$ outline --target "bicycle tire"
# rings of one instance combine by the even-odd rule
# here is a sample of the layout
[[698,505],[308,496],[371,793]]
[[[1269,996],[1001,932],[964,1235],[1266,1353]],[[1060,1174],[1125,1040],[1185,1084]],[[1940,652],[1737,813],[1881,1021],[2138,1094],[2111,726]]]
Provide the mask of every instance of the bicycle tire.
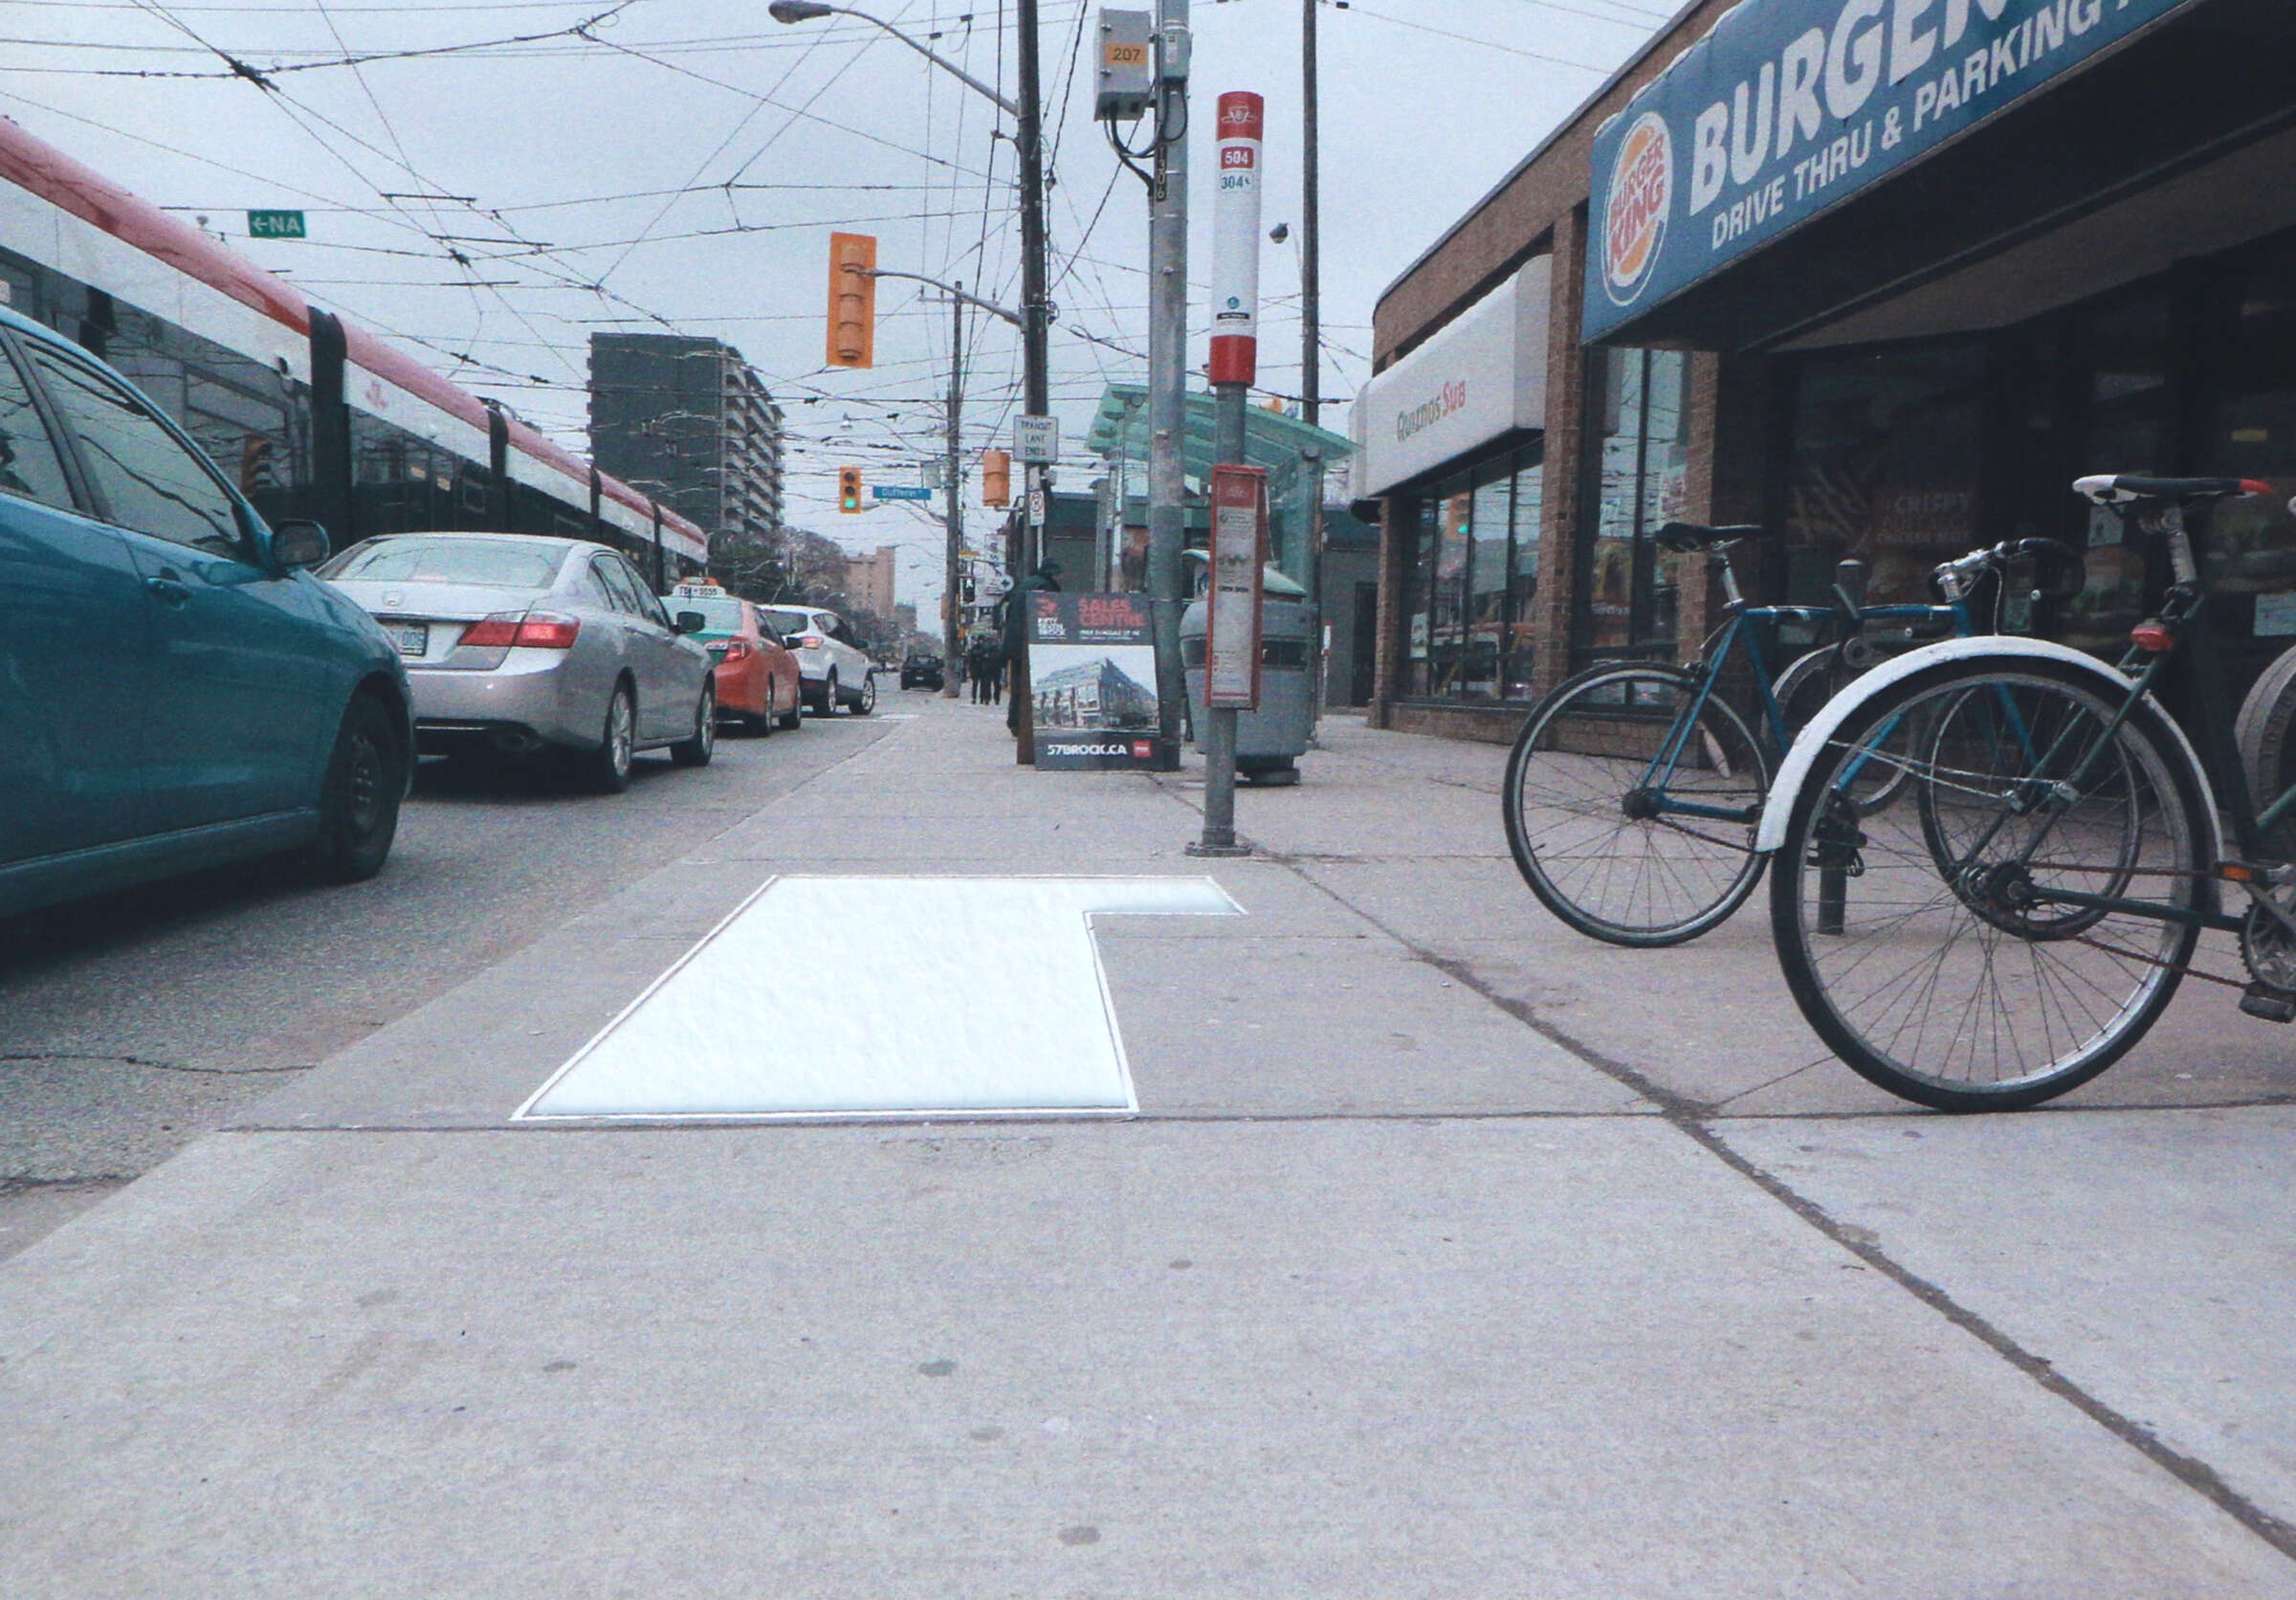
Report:
[[[1797,657],[1778,676],[1772,688],[1791,742],[1834,696],[1867,670],[1843,667],[1840,644],[1818,647]],[[1861,789],[1855,797],[1861,811],[1870,812],[1887,808],[1907,793],[1908,780],[1904,767],[1893,767],[1878,782]]]
[[[1966,782],[1957,771],[1917,770],[1914,781],[1995,826],[1998,848],[1949,881],[1930,840],[1902,814],[1845,822],[1832,791],[1846,767],[1928,701],[1951,701],[1975,690],[2018,696],[2036,728],[2058,715],[2102,730],[2116,707],[2110,688],[2078,667],[2025,657],[1979,657],[1943,664],[1892,686],[1851,716],[1825,746],[1797,796],[1771,880],[1772,931],[1784,977],[1802,1016],[1845,1064],[1894,1096],[1943,1111],[2020,1110],[2060,1096],[2101,1074],[2142,1038],[2173,998],[2198,934],[2197,924],[2111,911],[2072,934],[2041,919],[2020,932],[2015,906],[2047,905],[2051,888],[2071,892],[2100,880],[2131,885],[2167,911],[2207,904],[2208,824],[2199,776],[2157,704],[2140,700],[2115,736],[2125,783],[2098,782],[2093,792],[2050,790],[2051,806],[2021,809],[2017,787]],[[2133,864],[2123,857],[2118,811],[2139,816],[2145,854]],[[1826,931],[1828,888],[1839,890],[1838,931]],[[2020,868],[2018,855],[2036,842],[2047,853]]]
[[[1743,903],[1759,880],[1765,862],[1753,847],[1754,822],[1633,815],[1628,796],[1646,793],[1640,784],[1699,688],[1699,678],[1678,669],[1621,663],[1592,668],[1558,686],[1532,709],[1509,757],[1502,808],[1510,850],[1525,881],[1550,913],[1587,937],[1628,947],[1657,947],[1685,943],[1719,924]],[[1712,775],[1685,780],[1679,791],[1713,805],[1757,810],[1769,785],[1770,766],[1740,715],[1717,697],[1703,700],[1689,772]]]
[[[2251,807],[2260,814],[2296,781],[2296,647],[2292,647],[2269,665],[2245,695],[2235,722],[2235,743],[2241,764]],[[2284,854],[2296,854],[2296,825],[2285,821],[2275,829],[2271,843]]]

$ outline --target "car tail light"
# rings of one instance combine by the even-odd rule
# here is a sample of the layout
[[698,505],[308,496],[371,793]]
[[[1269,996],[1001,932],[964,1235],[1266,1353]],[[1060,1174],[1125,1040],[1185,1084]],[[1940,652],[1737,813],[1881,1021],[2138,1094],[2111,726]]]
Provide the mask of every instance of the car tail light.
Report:
[[468,628],[457,642],[463,648],[504,648],[519,647],[563,649],[572,647],[581,626],[576,618],[558,613],[538,611],[494,613]]
[[826,637],[816,634],[808,633],[800,636],[798,640],[799,647],[803,649],[815,649],[822,648],[827,642]]
[[542,611],[528,612],[518,627],[515,642],[519,647],[569,650],[575,642],[580,627],[579,620],[571,616]]
[[458,642],[459,646],[470,648],[507,648],[513,644],[523,616],[521,612],[500,612],[492,614],[465,630]]
[[721,648],[721,661],[736,662],[748,658],[754,652],[746,642],[738,639],[725,642]]

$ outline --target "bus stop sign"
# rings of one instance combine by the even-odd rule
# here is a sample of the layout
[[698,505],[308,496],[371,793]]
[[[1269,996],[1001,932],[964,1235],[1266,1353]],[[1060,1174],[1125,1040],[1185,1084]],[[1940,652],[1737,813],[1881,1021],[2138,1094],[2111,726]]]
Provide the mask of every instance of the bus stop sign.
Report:
[[1267,520],[1267,489],[1265,469],[1225,464],[1212,467],[1209,587],[1206,602],[1206,707],[1254,710],[1260,700],[1261,632]]

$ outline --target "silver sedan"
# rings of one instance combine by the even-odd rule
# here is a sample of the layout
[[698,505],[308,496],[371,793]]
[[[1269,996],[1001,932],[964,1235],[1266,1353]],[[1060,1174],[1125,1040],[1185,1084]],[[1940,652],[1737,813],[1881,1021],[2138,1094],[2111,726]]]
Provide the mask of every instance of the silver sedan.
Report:
[[375,617],[391,636],[408,671],[418,748],[446,755],[489,750],[519,756],[563,751],[596,790],[616,793],[627,787],[634,751],[665,746],[679,766],[706,766],[714,750],[715,718],[712,660],[618,552],[582,540],[491,533],[423,532],[380,537],[358,544],[327,564],[319,574]]

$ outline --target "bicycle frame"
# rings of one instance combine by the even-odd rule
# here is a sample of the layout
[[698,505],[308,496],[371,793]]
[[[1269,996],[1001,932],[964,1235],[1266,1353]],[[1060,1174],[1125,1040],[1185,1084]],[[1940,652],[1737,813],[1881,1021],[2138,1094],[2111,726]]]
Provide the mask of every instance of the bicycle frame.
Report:
[[[2275,825],[2296,812],[2296,785],[2282,792],[2259,814],[2248,789],[2245,771],[2238,754],[2221,650],[2212,632],[2201,624],[2210,596],[2200,580],[2196,544],[2179,517],[2163,530],[2169,534],[2175,580],[2161,610],[2160,621],[2171,629],[2170,648],[2151,651],[2133,643],[2117,665],[2130,681],[2128,692],[2064,784],[2080,789],[2173,658],[2184,652],[2191,662],[2202,737],[2196,751],[2202,772],[2231,822],[2237,850],[2244,860],[2264,856],[2263,840]],[[2187,923],[2217,931],[2239,932],[2245,920],[2200,903],[2185,909],[2053,887],[2036,896],[2050,903],[2115,912],[2153,921]],[[2043,827],[2026,843],[2018,859],[2027,864],[2050,832]],[[1969,857],[1974,859],[2008,819],[2004,815],[1978,842]],[[2043,765],[2062,748],[2062,743],[2041,757]]]
[[[1677,799],[1668,792],[1669,783],[1732,654],[1743,643],[1771,733],[1781,750],[1792,744],[1757,625],[1786,622],[1823,625],[1841,620],[1835,608],[1793,606],[1748,607],[1744,602],[1726,558],[1719,561],[1728,618],[1701,654],[1695,694],[1671,725],[1668,738],[1645,771],[1641,788],[1652,795],[1657,813],[1743,824],[1759,818],[1762,803],[1738,809]],[[1855,608],[1858,629],[1876,623],[1945,624],[1955,637],[1971,633],[1967,602],[1955,599],[1944,605],[1902,604]]]

